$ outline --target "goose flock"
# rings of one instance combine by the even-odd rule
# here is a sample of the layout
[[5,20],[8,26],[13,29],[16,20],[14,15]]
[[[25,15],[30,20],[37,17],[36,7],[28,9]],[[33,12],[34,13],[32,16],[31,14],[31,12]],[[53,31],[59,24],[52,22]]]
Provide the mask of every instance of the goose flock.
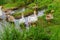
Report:
[[[18,22],[18,24],[26,23],[25,24],[27,28],[31,23],[37,22],[36,21],[38,20],[38,16],[36,11],[35,9],[33,14],[34,15],[31,15],[26,17],[25,18],[23,13],[22,12],[21,18],[17,20],[11,15],[7,15],[8,21],[13,22],[16,24],[14,25],[18,25],[15,23]],[[0,17],[3,15],[2,10],[2,6],[0,6]],[[5,13],[5,15],[6,15],[6,14]],[[30,24],[29,25],[29,23],[30,23]]]

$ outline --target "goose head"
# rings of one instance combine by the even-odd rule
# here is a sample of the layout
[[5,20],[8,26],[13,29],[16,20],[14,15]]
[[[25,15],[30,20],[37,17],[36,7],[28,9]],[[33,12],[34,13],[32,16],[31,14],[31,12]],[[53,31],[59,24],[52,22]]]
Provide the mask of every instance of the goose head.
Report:
[[23,19],[24,17],[23,12],[21,15]]
[[0,6],[0,9],[2,9],[2,6]]

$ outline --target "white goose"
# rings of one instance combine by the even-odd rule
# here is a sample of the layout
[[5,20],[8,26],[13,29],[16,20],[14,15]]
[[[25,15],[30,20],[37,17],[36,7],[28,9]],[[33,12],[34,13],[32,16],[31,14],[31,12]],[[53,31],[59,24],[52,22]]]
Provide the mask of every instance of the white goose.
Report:
[[3,19],[3,22],[6,18],[5,12],[2,10],[2,6],[0,6],[0,19]]
[[2,13],[2,6],[0,6],[0,16],[4,15]]
[[22,12],[22,17],[23,18],[19,19],[19,24],[26,22],[25,21],[25,19],[23,14]]
[[34,15],[32,16],[28,16],[28,22],[31,23],[36,22],[38,19],[36,13],[36,11],[34,11]]

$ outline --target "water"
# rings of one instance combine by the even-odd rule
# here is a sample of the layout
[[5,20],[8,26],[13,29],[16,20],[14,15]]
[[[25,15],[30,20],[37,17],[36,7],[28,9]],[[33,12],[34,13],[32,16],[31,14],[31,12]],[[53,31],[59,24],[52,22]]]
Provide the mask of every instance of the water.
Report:
[[20,12],[21,13],[25,11],[25,7],[22,8],[17,10],[10,11],[12,12],[9,13],[14,14],[16,12]]
[[26,29],[29,29],[28,17],[25,17],[25,21]]
[[21,26],[20,28],[19,20],[16,20],[15,18],[14,25],[15,23],[15,28],[21,31]]
[[[36,15],[36,19],[34,15],[35,14],[30,15],[30,17],[34,17],[32,20],[33,23],[35,19],[36,21],[37,19],[37,17],[42,16],[44,15],[45,9],[37,12],[39,13]],[[25,17],[25,22],[27,28],[29,26],[28,21],[29,16],[27,17]]]
[[2,12],[2,15],[0,17],[1,19],[5,20],[6,18],[5,12]]
[[[33,17],[34,16],[34,14],[31,15],[26,17],[23,17],[23,19],[22,18],[21,19],[18,19],[19,22],[21,24],[21,23],[25,23],[27,28],[30,25],[28,24],[28,19],[29,19],[29,17]],[[38,11],[37,17],[42,16],[44,15],[44,11],[45,11],[45,9],[43,10]],[[13,14],[14,12],[22,12],[25,11],[25,7],[21,9],[12,11]],[[15,22],[15,25],[17,25],[17,23]],[[15,20],[16,21],[16,20]]]
[[44,15],[45,9],[43,10],[38,11],[38,15],[36,16],[40,17],[38,16],[43,16]]
[[[21,18],[22,20],[18,19],[18,23],[17,22],[15,22],[15,24],[17,26],[20,25],[21,23],[25,23],[26,26],[26,29],[29,29],[29,24],[28,24],[28,21],[29,21],[28,19],[29,19],[29,16],[26,17],[23,17],[24,19]],[[40,11],[38,11],[37,17],[42,16],[44,15],[45,8],[44,10],[40,10]],[[35,17],[34,14],[30,15],[30,17]],[[20,21],[20,23],[19,22]],[[15,20],[16,21],[16,20]],[[34,20],[33,20],[34,21]],[[23,21],[23,22],[22,22]]]
[[9,22],[3,21],[2,21],[0,23],[0,32],[4,33],[2,32],[4,32],[4,28],[8,26],[7,25],[10,27],[8,24],[9,24]]
[[5,25],[9,25],[8,24],[5,19],[6,19],[5,11],[4,13],[1,8],[0,6],[0,19],[2,19],[0,22],[0,32],[3,32],[3,28],[7,26]]
[[21,13],[25,11],[25,7],[22,7],[24,8],[18,10],[20,13],[21,11]]
[[[7,22],[5,21],[6,17],[5,12],[1,12],[3,10],[0,10],[0,14],[2,13],[2,16],[1,14],[0,18],[4,20],[3,23],[1,22],[3,24],[6,26]],[[21,29],[20,26],[21,23],[19,23],[20,19],[17,20],[17,19],[14,20],[15,26],[16,28]],[[26,21],[22,23],[25,23],[27,29],[29,29],[28,25],[29,27],[28,20],[29,16],[26,17],[22,17],[25,19],[20,18],[23,20],[24,20]],[[44,14],[45,9],[38,11],[37,17],[45,15]],[[25,11],[25,8],[22,8],[22,9],[11,11],[11,14],[15,13],[16,11],[21,12]],[[2,25],[0,23],[0,27],[2,30]],[[30,16],[31,17],[35,15],[33,14],[31,15]]]

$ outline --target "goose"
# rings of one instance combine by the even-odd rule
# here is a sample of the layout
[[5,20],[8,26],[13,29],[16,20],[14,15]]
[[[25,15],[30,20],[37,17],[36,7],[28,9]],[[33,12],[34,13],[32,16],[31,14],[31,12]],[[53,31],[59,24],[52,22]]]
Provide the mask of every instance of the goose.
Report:
[[24,23],[25,23],[25,19],[23,14],[22,12],[22,17],[23,18],[19,19],[19,24]]
[[22,12],[22,18],[17,20],[16,18],[14,22],[15,23],[15,27],[19,30],[22,31],[21,26],[20,28],[20,24],[24,23],[25,21],[25,19]]
[[28,16],[28,22],[31,23],[36,22],[38,19],[36,14],[36,10],[34,10],[34,14],[32,16]]
[[52,14],[50,13],[46,15],[46,19],[48,23],[49,24],[50,24],[52,19],[54,18]]
[[0,6],[0,19],[1,19],[5,20],[6,18],[5,12],[2,10],[2,6]]
[[38,6],[35,4],[34,10],[35,8],[34,13],[32,16],[28,16],[28,21],[29,23],[33,23],[37,21],[38,20],[37,15],[36,16]]
[[28,17],[25,17],[25,21],[26,29],[29,29]]
[[7,15],[8,21],[10,22],[14,22],[15,20],[15,18],[13,16],[9,15]]
[[0,16],[2,16],[2,6],[0,6]]

